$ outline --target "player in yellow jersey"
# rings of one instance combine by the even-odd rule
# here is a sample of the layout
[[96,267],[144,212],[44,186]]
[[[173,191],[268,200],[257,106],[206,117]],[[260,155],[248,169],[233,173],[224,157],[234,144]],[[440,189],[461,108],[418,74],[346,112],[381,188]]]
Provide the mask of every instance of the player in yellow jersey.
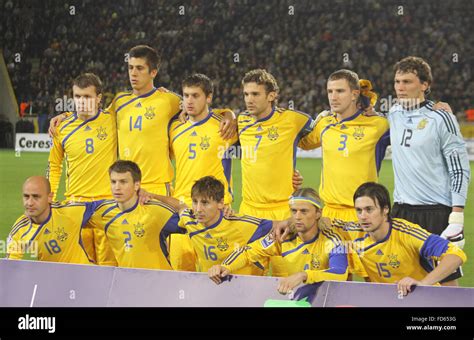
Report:
[[318,222],[321,216],[322,204],[316,192],[310,188],[303,188],[294,193],[289,202],[293,221],[297,234],[283,243],[275,242],[271,233],[265,237],[235,251],[220,265],[213,266],[208,273],[210,278],[216,283],[220,283],[224,277],[232,273],[237,273],[238,269],[252,262],[259,262],[268,257],[278,255],[283,256],[286,269],[286,278],[281,279],[278,288],[279,292],[285,294],[290,292],[301,283],[313,283],[328,280],[346,280],[348,272],[348,258],[341,237],[332,230],[321,231],[318,227]]
[[[460,248],[437,235],[428,232],[418,225],[402,219],[390,218],[390,198],[388,190],[380,184],[371,182],[362,184],[355,192],[353,199],[359,221],[358,225],[350,224],[337,228],[348,233],[353,242],[353,247],[359,254],[360,263],[363,267],[371,282],[392,283],[397,283],[398,290],[405,295],[410,292],[413,285],[431,285],[436,284],[455,271],[467,259],[465,254]],[[420,263],[420,258],[424,258],[433,264],[429,274]],[[360,238],[357,228],[361,229],[366,234]],[[433,265],[435,261],[439,261],[437,267]]]
[[242,81],[245,102],[247,111],[238,117],[238,127],[242,162],[242,201],[239,213],[252,215],[264,218],[282,220],[290,216],[288,208],[288,198],[293,191],[292,179],[296,164],[296,147],[300,139],[311,131],[312,120],[309,115],[297,111],[281,109],[276,106],[279,90],[278,84],[273,76],[265,70],[258,69],[247,72]]
[[[292,180],[296,165],[296,148],[300,139],[311,131],[312,119],[305,113],[287,109],[281,109],[276,106],[279,92],[279,87],[273,75],[262,69],[258,69],[248,72],[242,79],[243,92],[247,111],[238,117],[238,128],[241,151],[242,183],[242,200],[239,213],[268,219],[283,220],[291,216],[288,208],[288,198],[293,191]],[[283,263],[279,257],[273,257],[272,262],[272,275],[279,276],[284,275]]]
[[[366,95],[361,95],[361,88],[358,76],[355,72],[343,69],[333,73],[328,77],[327,88],[328,98],[331,109],[331,114],[317,120],[312,132],[298,145],[304,149],[312,149],[320,146],[322,150],[322,166],[319,192],[324,203],[323,216],[356,223],[357,219],[353,205],[352,196],[358,186],[365,182],[372,181],[377,181],[379,169],[387,147],[390,143],[388,122],[385,118],[377,116],[368,117],[362,114],[365,108],[375,104],[376,98],[369,103]],[[370,81],[367,85],[371,87]]]
[[171,151],[176,161],[176,176],[174,197],[191,206],[191,188],[195,181],[205,176],[213,176],[222,182],[225,187],[225,194],[224,203],[229,206],[233,201],[231,174],[232,159],[226,156],[228,148],[238,141],[237,135],[227,140],[220,136],[219,129],[222,118],[220,114],[222,110],[210,108],[213,92],[213,85],[211,80],[203,74],[193,74],[185,79],[182,83],[183,93],[183,106],[189,118],[183,123],[175,116],[169,127],[169,134]]
[[[227,154],[227,150],[238,140],[236,136],[226,140],[220,135],[219,130],[222,119],[221,113],[223,110],[209,108],[212,101],[213,89],[212,81],[206,76],[202,74],[193,74],[185,79],[182,83],[184,108],[187,114],[187,119],[184,123],[176,116],[169,126],[169,137],[172,156],[175,160],[176,173],[174,197],[191,207],[191,189],[196,180],[208,175],[213,176],[224,183],[225,189],[224,203],[229,207],[233,200],[231,172],[232,160]],[[196,270],[194,249],[188,235],[171,235],[170,244],[170,260],[174,269],[192,271]]]
[[[164,195],[172,195],[171,182],[173,178],[173,171],[169,155],[168,125],[173,117],[180,112],[180,98],[177,94],[167,91],[160,91],[154,87],[154,80],[158,73],[161,58],[155,49],[145,45],[134,46],[127,54],[128,62],[128,73],[132,91],[128,92],[118,93],[106,111],[115,117],[117,122],[119,158],[133,161],[139,165],[143,173],[142,188],[149,192]],[[233,113],[227,110],[223,116],[221,127],[222,135],[229,136],[235,129],[234,117]],[[65,116],[55,118],[51,122],[50,133],[55,134],[56,126]]]
[[107,170],[117,159],[117,137],[114,117],[100,109],[100,103],[102,96],[102,84],[99,78],[90,72],[79,76],[73,81],[73,94],[76,111],[71,113],[59,126],[57,135],[53,139],[53,145],[49,157],[48,176],[54,195],[54,201],[57,197],[57,192],[62,172],[63,161],[65,158],[67,167],[66,176],[66,189],[65,196],[66,200],[79,201],[84,200],[89,201],[112,198],[111,194]]
[[[74,78],[72,90],[76,111],[71,113],[58,127],[58,132],[53,139],[53,146],[50,152],[47,173],[54,195],[53,200],[57,200],[57,193],[62,172],[63,162],[66,159],[66,186],[65,199],[70,202],[89,202],[97,200],[112,198],[107,171],[108,167],[117,160],[117,135],[114,117],[100,109],[100,104],[102,97],[102,82],[95,74],[86,73]],[[83,234],[83,243],[91,257],[99,263],[113,264],[114,259],[108,248],[104,244],[104,236],[99,230],[93,235],[91,230],[85,230]]]
[[[280,227],[288,223],[284,221],[272,221],[261,219],[246,215],[225,215],[224,210],[224,201],[225,191],[223,183],[214,177],[206,176],[195,182],[191,189],[192,203],[192,210],[187,205],[173,198],[155,195],[155,198],[171,205],[180,212],[180,220],[179,225],[187,230],[190,239],[198,257],[198,271],[206,271],[212,266],[223,261],[232,251],[248,243],[267,234],[275,224]],[[261,263],[250,263],[246,266],[241,268],[238,273],[243,274],[262,275],[266,262]]]
[[170,233],[186,232],[178,227],[179,215],[173,208],[161,202],[155,201],[149,201],[143,205],[139,205],[138,192],[140,188],[141,171],[137,164],[131,161],[119,160],[110,167],[109,172],[112,191],[114,199],[102,202],[90,219],[87,227],[98,228],[104,231],[111,248],[120,267],[142,268],[171,270],[168,255],[166,240]]
[[25,210],[24,214],[14,224],[8,238],[6,259],[23,259],[24,255],[28,253],[39,260],[44,261],[60,262],[82,264],[90,264],[94,261],[89,258],[83,246],[81,235],[82,227],[87,221],[95,209],[95,203],[70,203],[64,204],[52,203],[53,194],[48,180],[43,177],[35,176],[27,179],[23,186],[23,203]]

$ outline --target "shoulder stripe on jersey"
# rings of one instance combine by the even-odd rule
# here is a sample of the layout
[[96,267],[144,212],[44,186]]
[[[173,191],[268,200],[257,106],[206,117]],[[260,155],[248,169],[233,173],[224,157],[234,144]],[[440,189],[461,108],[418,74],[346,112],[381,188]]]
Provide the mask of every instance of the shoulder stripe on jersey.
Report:
[[248,215],[242,215],[240,216],[231,216],[229,217],[230,219],[235,218],[242,218],[253,221],[257,223],[261,223],[261,220],[263,219],[258,218]]
[[392,224],[394,224],[398,227],[405,229],[414,233],[416,233],[423,237],[427,237],[431,234],[425,230],[421,228],[416,228],[399,220],[394,220],[396,219],[392,220]]
[[422,241],[424,241],[429,237],[421,236],[419,234],[415,234],[407,230],[402,229],[397,226],[396,226],[392,224],[392,227],[393,229],[411,236],[416,238]]
[[16,234],[20,229],[28,225],[29,224],[29,220],[27,217],[26,220],[21,222],[18,223],[13,226],[11,232],[10,230],[10,235],[12,236]]
[[152,90],[145,94],[141,95],[129,100],[123,104],[118,107],[115,112],[118,114],[118,112],[126,106],[130,104],[139,99],[148,97],[155,93],[157,90],[158,89],[154,88]]
[[168,210],[172,213],[176,213],[176,210],[171,206],[165,203],[158,201],[150,201],[144,204],[147,205],[152,205],[159,206]]
[[239,222],[244,222],[252,224],[257,225],[260,223],[255,221],[254,221],[240,217],[228,217],[230,218],[223,217],[225,220]]
[[437,113],[443,120],[449,132],[455,135],[457,135],[456,129],[453,120],[453,116],[449,112],[442,110],[435,110],[433,109],[433,105],[434,104],[430,103],[425,106],[433,112]]
[[342,242],[342,240],[336,235],[326,231],[323,231],[322,234],[327,238],[335,245],[340,245]]
[[128,92],[130,93],[125,93],[116,97],[114,101],[116,102],[120,99],[127,96],[131,96],[132,94],[132,92]]
[[107,205],[114,204],[117,202],[114,200],[106,200],[103,202],[98,206],[97,206],[96,210],[97,210]]
[[323,231],[324,236],[325,235],[327,234],[329,235],[335,239],[336,239],[338,243],[342,242],[342,238],[338,234],[331,230],[325,230],[327,231]]
[[101,217],[103,217],[108,214],[108,213],[116,208],[118,208],[118,205],[116,204],[108,208],[102,213]]
[[234,262],[236,258],[246,250],[246,247],[241,247],[231,253],[224,261],[222,264],[225,265],[229,265],[233,263],[231,262]]
[[78,117],[74,114],[69,117],[67,118],[66,119],[65,121],[71,118],[72,117],[74,118],[68,122],[64,124],[65,125],[61,127],[59,131],[61,132],[64,129],[72,123],[77,120]]
[[212,113],[212,118],[214,118],[220,122],[224,119],[223,118],[222,116],[215,113]]

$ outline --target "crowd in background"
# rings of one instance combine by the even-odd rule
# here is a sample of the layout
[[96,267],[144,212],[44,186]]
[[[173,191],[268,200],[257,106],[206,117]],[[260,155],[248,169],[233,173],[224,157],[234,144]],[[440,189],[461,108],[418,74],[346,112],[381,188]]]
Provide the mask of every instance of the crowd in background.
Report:
[[314,114],[328,107],[325,90],[326,80],[330,73],[341,68],[353,69],[363,78],[370,79],[381,97],[395,96],[393,88],[393,65],[400,59],[409,55],[421,56],[431,64],[434,77],[430,98],[448,102],[461,120],[464,111],[473,106],[474,83],[472,77],[474,36],[470,30],[474,4],[469,0],[428,1],[338,0],[332,1],[286,0],[174,1],[131,0],[123,1],[52,1],[0,0],[0,44],[18,102],[30,102],[33,112],[51,116],[58,113],[55,100],[71,93],[71,80],[84,71],[96,72],[104,82],[106,105],[115,93],[129,88],[125,52],[135,44],[146,43],[162,52],[163,61],[155,84],[179,92],[182,78],[194,72],[205,73],[215,81],[214,107],[231,107],[237,111],[244,107],[240,81],[245,72],[253,68],[264,68],[274,74],[281,88],[280,105]]

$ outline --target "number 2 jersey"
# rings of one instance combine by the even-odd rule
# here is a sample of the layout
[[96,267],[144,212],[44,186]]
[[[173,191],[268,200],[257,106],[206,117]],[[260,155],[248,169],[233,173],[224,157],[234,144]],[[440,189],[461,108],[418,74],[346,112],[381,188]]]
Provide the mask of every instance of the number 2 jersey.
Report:
[[185,230],[178,227],[179,215],[173,208],[161,202],[152,200],[142,205],[137,202],[129,209],[122,211],[114,200],[108,200],[101,203],[91,217],[87,226],[93,228],[97,228],[104,231],[119,267],[172,270],[168,258],[166,239],[171,233],[185,233]]

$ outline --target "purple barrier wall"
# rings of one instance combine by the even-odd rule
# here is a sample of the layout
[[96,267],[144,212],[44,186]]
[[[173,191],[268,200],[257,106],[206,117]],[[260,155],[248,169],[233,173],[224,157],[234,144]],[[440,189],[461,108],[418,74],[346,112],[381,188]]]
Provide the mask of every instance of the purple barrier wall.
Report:
[[474,306],[474,288],[420,287],[403,299],[399,298],[394,285],[328,281],[323,283],[298,287],[292,299],[277,292],[278,277],[232,276],[220,285],[216,285],[203,273],[195,273],[117,268],[30,261],[17,261],[1,259],[0,264],[0,307],[80,307],[89,306],[94,307],[105,306],[122,307],[126,306],[213,307],[233,306],[260,307],[267,306],[338,307],[356,306],[365,307],[450,307]]

